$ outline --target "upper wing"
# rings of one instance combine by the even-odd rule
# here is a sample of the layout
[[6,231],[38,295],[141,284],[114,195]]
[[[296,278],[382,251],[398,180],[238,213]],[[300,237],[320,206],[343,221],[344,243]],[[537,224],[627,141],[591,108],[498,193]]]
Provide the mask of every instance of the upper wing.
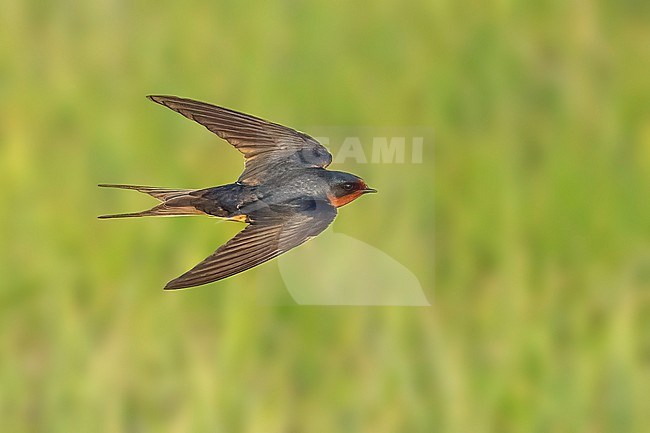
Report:
[[309,205],[296,212],[277,214],[269,212],[262,212],[265,216],[252,220],[251,224],[226,243],[220,247],[211,255],[186,273],[168,283],[164,289],[175,289],[191,287],[210,283],[237,274],[267,261],[301,244],[317,235],[327,228],[334,219],[337,213],[335,208],[328,203],[319,201],[311,200]]
[[253,116],[210,104],[172,96],[152,96],[147,97],[155,102],[165,106],[202,125],[237,148],[245,157],[245,169],[239,179],[242,183],[255,185],[276,174],[278,170],[288,170],[293,166],[306,167],[327,167],[331,162],[332,156],[327,149],[310,136],[290,128],[261,119]]

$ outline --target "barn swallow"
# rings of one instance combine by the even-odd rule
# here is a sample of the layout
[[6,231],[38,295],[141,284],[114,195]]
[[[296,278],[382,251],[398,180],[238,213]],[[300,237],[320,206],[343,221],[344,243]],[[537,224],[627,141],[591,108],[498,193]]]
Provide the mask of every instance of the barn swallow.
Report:
[[376,192],[359,177],[345,172],[326,170],[333,158],[324,146],[305,133],[243,113],[203,102],[171,96],[147,96],[152,100],[200,124],[239,150],[246,160],[243,172],[235,183],[202,189],[175,189],[129,185],[99,184],[100,187],[131,189],[149,195],[162,202],[149,210],[140,212],[99,216],[99,218],[116,218],[154,216],[205,215],[247,223],[244,229],[193,268],[167,284],[164,289],[179,289],[202,285],[229,277],[254,267],[290,250],[321,233],[331,224],[337,214],[337,209],[365,194]]

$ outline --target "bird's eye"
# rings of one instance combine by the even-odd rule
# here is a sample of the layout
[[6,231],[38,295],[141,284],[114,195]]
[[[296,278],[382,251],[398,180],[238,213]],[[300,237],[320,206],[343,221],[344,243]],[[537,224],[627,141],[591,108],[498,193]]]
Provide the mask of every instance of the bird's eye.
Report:
[[355,185],[352,183],[344,183],[343,185],[343,189],[346,191],[353,191],[355,189]]

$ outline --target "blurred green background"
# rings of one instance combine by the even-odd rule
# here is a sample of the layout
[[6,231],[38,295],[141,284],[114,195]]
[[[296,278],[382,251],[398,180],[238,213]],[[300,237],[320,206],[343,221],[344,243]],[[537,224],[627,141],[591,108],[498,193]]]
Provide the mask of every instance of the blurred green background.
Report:
[[[4,1],[0,5],[0,421],[2,431],[317,432],[650,432],[650,205],[650,5],[644,1],[342,2],[103,1]],[[332,168],[356,172],[382,192],[343,209],[334,228],[385,251],[417,274],[432,307],[293,307],[274,263],[210,286],[166,294],[162,285],[200,260],[241,227],[204,218],[97,221],[98,214],[143,209],[155,202],[132,192],[98,190],[96,183],[111,182],[180,187],[205,187],[234,181],[243,165],[238,153],[197,125],[144,99],[150,93],[174,94],[214,102],[299,128],[307,125],[432,127],[436,140],[424,149],[423,164],[343,164]]]

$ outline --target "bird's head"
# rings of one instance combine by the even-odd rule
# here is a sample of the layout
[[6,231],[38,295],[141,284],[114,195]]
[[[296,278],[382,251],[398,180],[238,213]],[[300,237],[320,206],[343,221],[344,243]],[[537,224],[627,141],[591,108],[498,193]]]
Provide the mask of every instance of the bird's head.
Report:
[[328,180],[329,190],[327,194],[329,200],[332,205],[336,207],[340,207],[352,201],[366,193],[376,193],[376,190],[368,187],[364,180],[354,175],[348,173],[332,171],[330,177]]

